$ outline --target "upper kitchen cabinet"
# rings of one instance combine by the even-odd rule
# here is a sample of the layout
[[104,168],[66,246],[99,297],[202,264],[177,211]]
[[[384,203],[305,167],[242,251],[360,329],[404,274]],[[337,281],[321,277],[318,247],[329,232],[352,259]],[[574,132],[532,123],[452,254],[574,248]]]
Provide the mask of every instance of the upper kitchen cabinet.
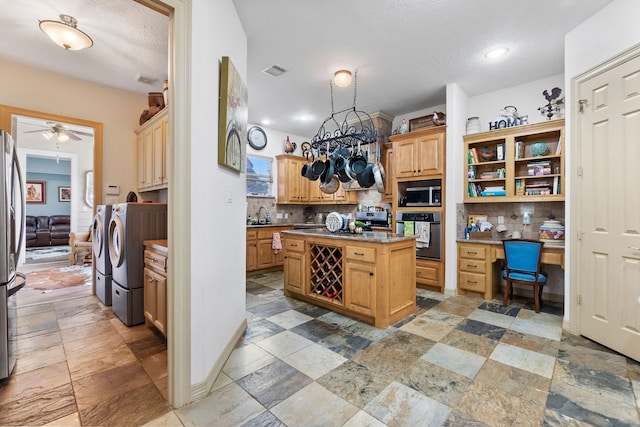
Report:
[[385,192],[382,194],[381,199],[382,202],[393,203],[393,196],[392,192],[393,186],[393,179],[395,175],[394,168],[394,153],[393,146],[390,142],[383,145],[382,158],[382,163],[385,171],[384,188]]
[[142,192],[167,188],[168,184],[166,161],[168,126],[168,109],[164,109],[136,130],[137,138],[138,172],[138,191]]
[[320,181],[312,181],[302,176],[301,171],[306,161],[303,157],[288,154],[276,155],[277,163],[277,175],[278,179],[277,190],[277,203],[282,204],[357,204],[357,197],[350,191],[345,191],[341,185],[339,190],[332,194],[328,194],[321,191],[319,187]]
[[444,171],[445,147],[444,143],[446,130],[446,126],[440,126],[398,135],[392,135],[389,139],[393,142],[394,174],[395,179],[415,178],[442,175]]
[[464,199],[465,203],[505,202],[564,201],[566,185],[564,177],[564,118],[535,124],[518,126],[468,135],[464,137],[465,146],[464,169],[465,194]]

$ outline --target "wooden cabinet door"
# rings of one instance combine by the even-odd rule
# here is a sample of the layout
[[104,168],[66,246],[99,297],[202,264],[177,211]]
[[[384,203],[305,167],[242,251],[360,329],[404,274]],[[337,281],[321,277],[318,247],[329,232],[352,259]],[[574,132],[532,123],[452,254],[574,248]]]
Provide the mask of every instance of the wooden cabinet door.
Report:
[[418,156],[415,158],[416,162],[417,174],[421,176],[441,174],[442,172],[442,165],[444,161],[442,157],[442,145],[440,135],[428,135],[417,139],[416,143]]
[[246,271],[252,271],[257,269],[257,244],[255,240],[247,242],[246,265]]
[[321,191],[319,185],[321,180],[311,181],[306,178],[302,178],[307,181],[308,193],[308,201],[311,203],[322,203],[326,195],[325,193]]
[[394,171],[397,178],[413,177],[416,172],[415,162],[418,154],[416,147],[415,140],[411,139],[406,141],[397,141],[394,145],[395,166]]
[[345,291],[345,302],[346,308],[358,313],[374,316],[376,292],[376,269],[375,264],[360,263],[354,262],[346,262],[345,271],[345,283],[349,284]]
[[153,322],[154,326],[159,330],[166,336],[167,304],[167,278],[159,274],[155,274],[155,280],[156,288],[155,286],[156,294],[155,298],[156,300],[156,313],[155,318]]
[[145,141],[144,134],[138,134],[137,139],[137,165],[138,169],[137,173],[138,179],[138,183],[137,185],[138,189],[142,189],[146,186],[145,181]]
[[304,253],[288,252],[284,258],[284,285],[287,290],[295,293],[304,294],[304,282],[305,260]]
[[152,161],[151,166],[153,177],[152,186],[161,186],[164,182],[164,169],[163,165],[164,159],[164,138],[163,134],[164,122],[160,121],[152,126],[151,132],[152,134],[152,143],[153,147],[152,152]]
[[144,270],[144,315],[149,321],[153,323],[156,318],[156,307],[157,303],[156,298],[156,290],[155,275],[153,271],[145,267]]
[[273,266],[275,263],[275,257],[272,248],[272,239],[262,239],[258,240],[257,247],[257,254],[258,263],[257,268],[265,268]]
[[153,134],[149,128],[143,134],[144,146],[143,150],[144,154],[143,168],[143,172],[144,178],[143,177],[144,184],[143,189],[151,186],[153,182]]
[[385,172],[384,188],[385,192],[381,197],[381,201],[391,203],[393,203],[393,199],[392,192],[393,188],[394,166],[394,151],[391,144],[384,144],[383,157],[383,164]]

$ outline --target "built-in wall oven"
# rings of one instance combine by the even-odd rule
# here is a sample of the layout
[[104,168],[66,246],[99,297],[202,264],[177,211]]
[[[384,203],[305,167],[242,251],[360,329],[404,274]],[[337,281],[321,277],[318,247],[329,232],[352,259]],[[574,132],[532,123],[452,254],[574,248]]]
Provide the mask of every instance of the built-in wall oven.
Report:
[[406,235],[416,235],[416,257],[424,259],[441,260],[442,256],[442,237],[441,212],[435,212],[425,211],[417,212],[396,211],[395,229],[397,234]]

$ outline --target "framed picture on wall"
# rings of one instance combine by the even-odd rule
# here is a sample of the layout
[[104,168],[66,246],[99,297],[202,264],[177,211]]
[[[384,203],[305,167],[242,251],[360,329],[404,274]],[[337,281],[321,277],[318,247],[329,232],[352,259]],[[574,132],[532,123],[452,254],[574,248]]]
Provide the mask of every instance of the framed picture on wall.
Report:
[[219,113],[218,154],[218,163],[238,173],[245,171],[248,112],[248,91],[238,72],[228,57],[222,57],[220,72]]
[[26,185],[26,203],[35,204],[46,204],[46,181],[41,181],[27,180]]
[[59,188],[58,186],[59,194],[59,202],[70,202],[71,200],[71,188],[69,187],[64,187],[60,186]]

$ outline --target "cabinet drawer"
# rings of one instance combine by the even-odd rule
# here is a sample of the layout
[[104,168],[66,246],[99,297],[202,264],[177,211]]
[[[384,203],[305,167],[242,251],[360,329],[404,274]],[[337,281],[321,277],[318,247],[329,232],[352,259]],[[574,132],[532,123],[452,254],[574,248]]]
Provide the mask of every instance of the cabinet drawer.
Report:
[[419,282],[423,281],[434,282],[438,282],[440,277],[439,273],[440,269],[435,266],[420,266],[416,265],[416,281]]
[[165,256],[151,251],[145,250],[144,253],[144,262],[147,266],[166,272],[167,268],[167,257]]
[[376,250],[375,248],[347,246],[345,251],[347,259],[360,261],[365,262],[374,263],[376,258]]
[[281,238],[282,238],[282,233],[283,229],[278,228],[274,227],[268,227],[270,228],[261,229],[257,230],[258,234],[258,239],[272,239],[274,233],[279,233]]
[[284,239],[283,244],[283,248],[288,251],[299,252],[304,252],[304,240],[292,239],[286,238],[288,239]]
[[247,230],[246,235],[246,239],[247,241],[251,240],[255,240],[257,237],[257,230]]
[[460,258],[458,261],[458,269],[461,271],[471,272],[484,274],[486,271],[486,267],[487,263],[483,260],[467,259]]
[[478,292],[484,292],[486,283],[486,275],[482,274],[469,273],[463,272],[459,272],[459,277],[458,286],[463,289]]
[[458,254],[459,258],[464,258],[479,259],[483,260],[486,259],[486,253],[487,249],[483,246],[473,245],[460,244],[458,248]]

